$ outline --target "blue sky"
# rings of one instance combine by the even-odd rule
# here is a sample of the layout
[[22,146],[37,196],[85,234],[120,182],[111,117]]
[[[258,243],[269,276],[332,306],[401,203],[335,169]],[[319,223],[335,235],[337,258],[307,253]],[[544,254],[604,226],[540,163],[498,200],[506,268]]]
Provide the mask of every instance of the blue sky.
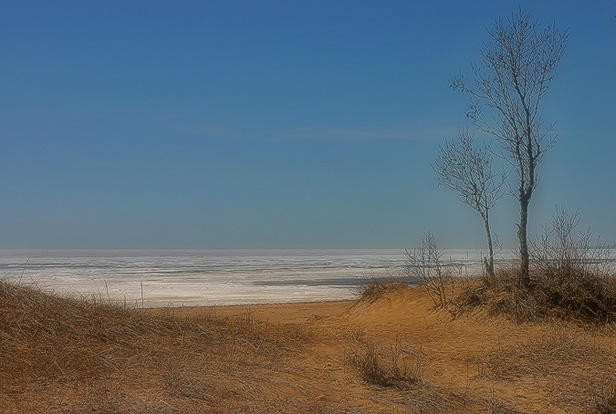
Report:
[[[450,89],[448,80],[460,73],[470,74],[470,63],[479,62],[487,27],[518,9],[519,1],[444,1],[422,2],[271,1],[239,2],[226,0],[202,2],[138,1],[7,1],[0,3],[0,190],[0,248],[415,248],[425,231],[432,230],[442,247],[484,247],[484,234],[480,218],[449,191],[436,185],[430,165],[445,137],[454,138],[458,127],[471,125],[465,117],[466,97]],[[557,205],[580,210],[581,228],[589,227],[606,242],[616,242],[616,166],[616,1],[533,1],[520,4],[535,18],[570,31],[570,40],[542,112],[546,121],[557,121],[558,142],[540,167],[541,183],[530,205],[531,232],[550,219]],[[515,247],[516,199],[507,196],[493,211],[493,228],[506,247]]]

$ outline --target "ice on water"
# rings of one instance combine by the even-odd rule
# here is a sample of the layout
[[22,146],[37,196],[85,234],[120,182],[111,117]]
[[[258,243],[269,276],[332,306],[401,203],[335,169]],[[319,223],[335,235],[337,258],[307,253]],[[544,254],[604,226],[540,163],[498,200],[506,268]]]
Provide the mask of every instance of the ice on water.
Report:
[[[367,278],[396,276],[405,266],[404,250],[45,250],[1,250],[0,255],[0,277],[36,285],[43,289],[64,294],[124,301],[132,305],[159,306],[221,305],[293,302],[346,299],[353,298],[356,293],[355,287]],[[476,270],[485,254],[482,250],[445,250],[444,258]]]

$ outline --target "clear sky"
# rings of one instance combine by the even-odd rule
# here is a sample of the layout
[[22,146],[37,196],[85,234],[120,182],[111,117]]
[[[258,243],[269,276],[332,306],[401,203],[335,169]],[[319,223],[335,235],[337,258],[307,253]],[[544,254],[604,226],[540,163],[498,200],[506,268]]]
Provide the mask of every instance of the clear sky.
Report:
[[[480,217],[448,190],[437,186],[430,168],[445,137],[454,138],[459,126],[472,126],[465,117],[466,97],[450,89],[448,80],[461,72],[470,75],[470,63],[479,62],[487,26],[517,10],[519,2],[536,19],[570,31],[570,40],[542,113],[547,122],[557,121],[558,143],[540,167],[541,183],[530,205],[530,232],[549,220],[557,205],[580,210],[581,227],[589,227],[606,242],[616,242],[616,0],[567,1],[150,1],[15,1],[0,1],[0,248],[415,248],[425,231],[431,230],[442,247],[484,247],[484,235]],[[493,228],[505,246],[515,247],[516,200],[509,195],[493,210]]]

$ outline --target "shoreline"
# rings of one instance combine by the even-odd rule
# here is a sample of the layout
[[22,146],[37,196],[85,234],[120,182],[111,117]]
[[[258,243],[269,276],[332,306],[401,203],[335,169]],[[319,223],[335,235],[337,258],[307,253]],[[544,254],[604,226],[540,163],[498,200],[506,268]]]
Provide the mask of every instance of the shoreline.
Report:
[[[55,250],[33,251],[0,250],[0,269],[8,280],[34,285],[47,291],[74,297],[84,297],[148,307],[215,306],[310,302],[326,300],[345,300],[357,298],[356,289],[367,279],[386,279],[398,277],[405,267],[406,259],[401,249],[273,249],[173,250]],[[481,261],[482,249],[448,249],[445,254],[456,263],[473,266]]]

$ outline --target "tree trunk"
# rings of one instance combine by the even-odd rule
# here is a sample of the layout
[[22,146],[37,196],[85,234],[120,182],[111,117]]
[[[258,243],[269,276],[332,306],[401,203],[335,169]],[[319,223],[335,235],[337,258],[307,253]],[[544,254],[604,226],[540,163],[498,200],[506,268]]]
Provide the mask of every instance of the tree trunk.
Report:
[[482,219],[483,217],[487,237],[489,252],[489,256],[486,262],[486,269],[489,277],[494,277],[494,254],[493,245],[489,223],[488,216],[487,212],[484,216],[482,213]]
[[520,198],[520,222],[518,226],[518,235],[520,246],[521,272],[519,282],[520,288],[529,289],[531,285],[529,267],[529,255],[527,238],[528,208],[530,197],[525,195]]

